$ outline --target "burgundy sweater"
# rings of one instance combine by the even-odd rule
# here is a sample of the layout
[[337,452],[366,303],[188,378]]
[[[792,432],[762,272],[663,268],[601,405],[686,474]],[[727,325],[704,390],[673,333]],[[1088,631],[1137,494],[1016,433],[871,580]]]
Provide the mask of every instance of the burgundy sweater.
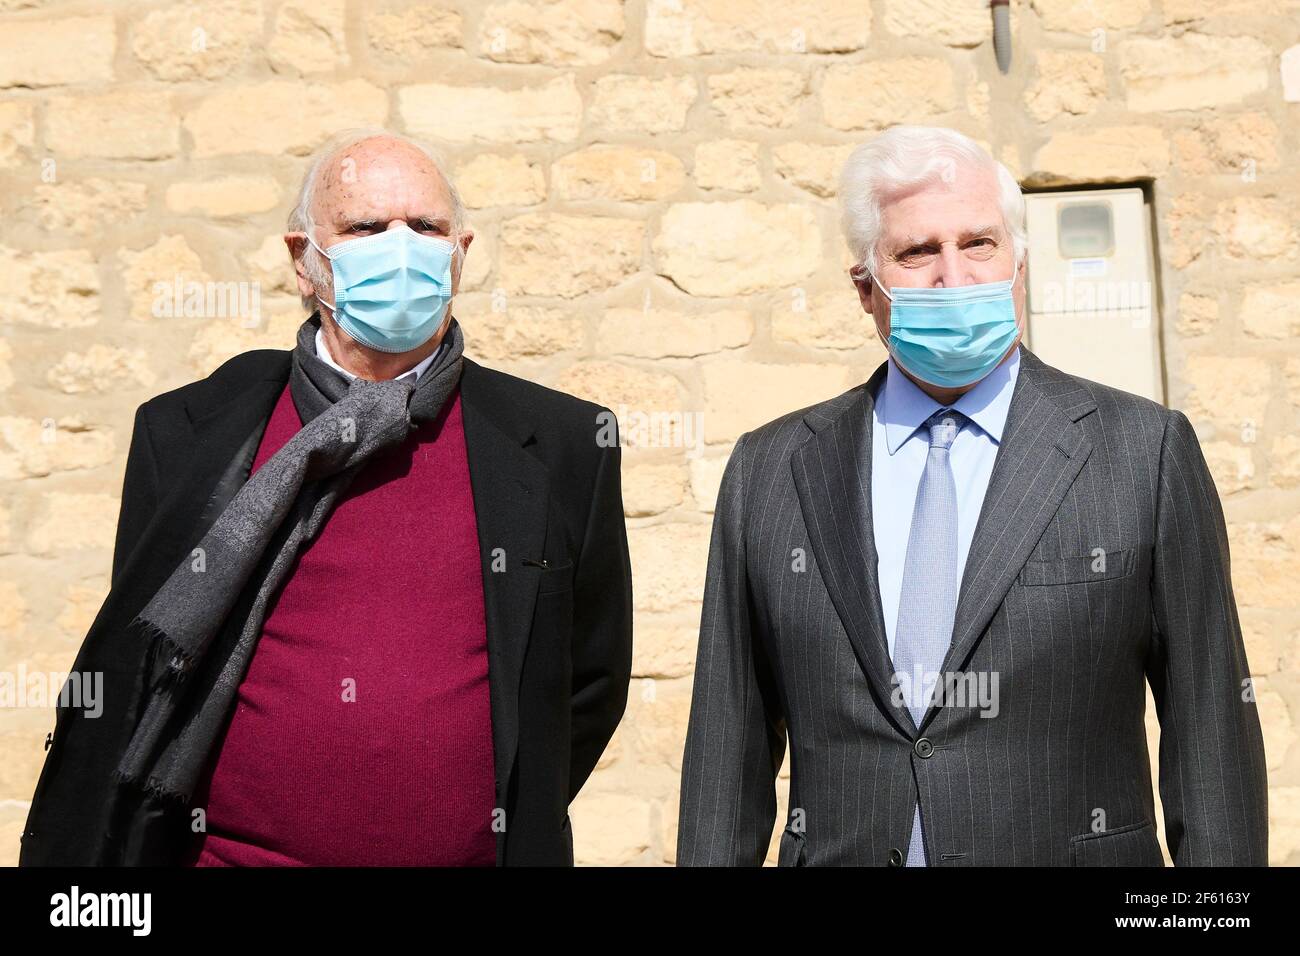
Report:
[[[192,865],[494,865],[492,814],[496,803],[482,571],[458,389],[437,418],[414,431],[403,444],[368,461],[342,496],[317,539],[304,549],[268,611],[258,645],[236,698],[233,715],[196,794],[194,806],[207,807],[207,833],[198,835],[185,862]],[[254,472],[298,431],[302,424],[287,386],[277,402],[252,466]]]

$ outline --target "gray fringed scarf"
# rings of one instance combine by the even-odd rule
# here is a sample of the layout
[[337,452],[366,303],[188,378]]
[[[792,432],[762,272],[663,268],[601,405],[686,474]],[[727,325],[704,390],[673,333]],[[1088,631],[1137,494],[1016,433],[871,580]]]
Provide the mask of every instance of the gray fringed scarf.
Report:
[[[401,443],[418,424],[435,418],[459,382],[462,370],[463,334],[453,317],[440,356],[415,382],[350,380],[316,356],[314,339],[320,316],[314,315],[300,326],[293,355],[289,389],[304,426],[243,485],[190,555],[185,558],[131,624],[154,642],[142,716],[116,770],[118,778],[188,803],[256,646],[266,610],[300,550],[316,537],[340,495],[371,456]],[[230,640],[213,641],[228,628],[227,618],[241,596],[254,595],[226,660],[213,660],[200,690],[190,679],[213,644],[230,645]]]

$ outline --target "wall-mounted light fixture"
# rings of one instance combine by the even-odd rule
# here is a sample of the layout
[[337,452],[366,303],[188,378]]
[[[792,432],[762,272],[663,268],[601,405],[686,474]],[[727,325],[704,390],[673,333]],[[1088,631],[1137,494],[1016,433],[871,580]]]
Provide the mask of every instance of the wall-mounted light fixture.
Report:
[[1002,74],[1008,73],[1011,62],[1011,34],[1009,0],[989,0],[993,18],[993,38],[996,61]]

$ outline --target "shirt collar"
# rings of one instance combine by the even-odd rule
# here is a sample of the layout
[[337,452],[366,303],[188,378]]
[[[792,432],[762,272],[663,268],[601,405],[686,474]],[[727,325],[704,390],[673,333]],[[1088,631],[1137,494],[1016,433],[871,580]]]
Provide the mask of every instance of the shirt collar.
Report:
[[[355,379],[357,376],[337,364],[330,354],[326,345],[321,328],[317,328],[315,335],[315,347],[317,356],[328,365],[341,373],[350,380]],[[428,369],[440,353],[445,344],[445,339],[435,351],[421,361],[411,369],[394,378],[399,381],[410,378],[412,383],[416,382],[421,374]]]
[[[899,369],[891,355],[888,359],[887,375],[875,401],[875,413],[885,426],[887,450],[891,456],[935,411],[945,407],[924,392]],[[974,387],[960,397],[951,407],[961,412],[997,443],[1001,442],[1020,362],[1019,346],[1001,363]]]

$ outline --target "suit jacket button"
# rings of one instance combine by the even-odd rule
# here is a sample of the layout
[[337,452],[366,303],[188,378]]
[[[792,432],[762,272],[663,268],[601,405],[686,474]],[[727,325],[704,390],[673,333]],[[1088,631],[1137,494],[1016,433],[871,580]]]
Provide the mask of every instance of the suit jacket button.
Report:
[[888,865],[891,867],[902,867],[904,860],[902,852],[896,848],[891,848],[888,853]]
[[934,753],[934,747],[931,741],[925,737],[921,737],[914,743],[914,750],[917,755],[923,758],[928,758]]

